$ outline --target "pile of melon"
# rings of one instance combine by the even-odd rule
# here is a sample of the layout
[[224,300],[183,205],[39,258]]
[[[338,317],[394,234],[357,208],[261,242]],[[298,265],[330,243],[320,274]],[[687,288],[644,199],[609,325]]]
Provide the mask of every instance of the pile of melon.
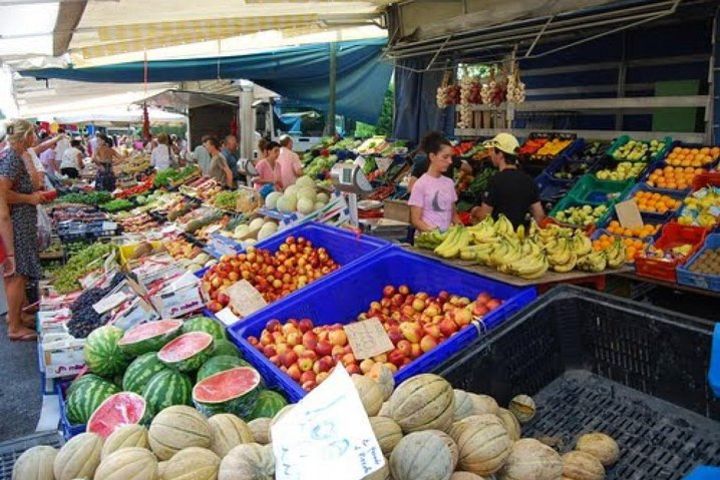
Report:
[[395,388],[391,373],[376,372],[373,377],[352,376],[383,454],[387,460],[385,468],[366,478],[368,480],[478,480],[494,478],[498,480],[601,480],[605,478],[605,468],[611,467],[619,458],[619,446],[610,436],[598,432],[583,435],[578,439],[575,450],[561,455],[551,447],[534,438],[522,438],[522,424],[529,422],[535,415],[535,403],[528,395],[519,395],[512,399],[507,409],[501,408],[493,397],[455,389],[442,377],[431,374],[423,374],[410,378]]
[[105,439],[94,433],[84,433],[70,439],[59,451],[51,447],[39,446],[25,451],[16,462],[13,471],[12,480],[70,480],[83,478],[90,480],[190,480],[273,479],[275,469],[272,448],[268,443],[270,418],[260,418],[247,423],[233,414],[218,414],[208,418],[192,407],[179,405],[166,408],[157,415],[148,428],[139,424],[121,426]]
[[295,184],[287,187],[282,193],[278,192],[273,192],[267,195],[265,199],[265,208],[272,210],[278,210],[279,212],[287,214],[295,212],[306,215],[311,213],[325,206],[329,200],[328,194],[324,192],[318,192],[314,181],[309,176],[303,176],[298,178]]

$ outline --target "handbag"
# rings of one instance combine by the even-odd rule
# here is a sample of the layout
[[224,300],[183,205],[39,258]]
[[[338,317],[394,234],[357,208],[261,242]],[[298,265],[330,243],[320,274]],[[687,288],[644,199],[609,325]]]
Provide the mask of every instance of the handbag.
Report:
[[47,249],[51,245],[52,229],[52,223],[45,209],[42,205],[37,205],[37,224],[38,244],[38,248],[41,252]]

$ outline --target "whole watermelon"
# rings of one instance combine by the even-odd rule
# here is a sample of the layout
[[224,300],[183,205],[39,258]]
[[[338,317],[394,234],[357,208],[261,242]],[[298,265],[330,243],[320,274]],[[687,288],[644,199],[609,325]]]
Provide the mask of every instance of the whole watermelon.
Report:
[[231,342],[226,339],[216,339],[214,345],[214,349],[211,356],[221,356],[228,355],[236,357],[241,358],[240,351]]
[[189,376],[171,369],[167,369],[158,373],[152,377],[143,390],[142,395],[144,397],[151,412],[158,413],[168,407],[175,405],[192,405],[191,401],[192,383]]
[[65,393],[67,399],[73,392],[75,390],[82,387],[83,385],[93,383],[99,381],[103,382],[107,381],[96,375],[91,373],[87,373],[72,381]]
[[111,378],[115,375],[123,372],[129,363],[129,359],[122,351],[118,345],[118,342],[123,335],[123,330],[111,325],[106,325],[95,330],[87,337],[84,347],[84,355],[86,364],[92,372],[106,378]]
[[218,356],[215,356],[206,361],[197,372],[197,380],[198,382],[216,373],[240,366],[252,366],[247,362],[237,357],[229,355],[222,355]]
[[85,424],[90,418],[92,414],[103,401],[114,394],[120,392],[120,388],[108,381],[100,379],[92,382],[88,381],[75,388],[67,398],[66,407],[66,415],[70,424]]
[[124,375],[122,385],[124,390],[133,392],[138,394],[142,394],[143,390],[152,377],[157,374],[168,369],[157,357],[156,352],[149,352],[138,357],[129,365]]
[[225,340],[225,329],[219,322],[211,318],[203,316],[197,316],[184,321],[182,329],[182,333],[187,333],[195,331],[200,331],[208,333],[218,340]]
[[277,413],[288,404],[285,398],[280,394],[271,390],[262,390],[259,394],[255,403],[255,406],[247,418],[248,421],[258,418],[274,418]]

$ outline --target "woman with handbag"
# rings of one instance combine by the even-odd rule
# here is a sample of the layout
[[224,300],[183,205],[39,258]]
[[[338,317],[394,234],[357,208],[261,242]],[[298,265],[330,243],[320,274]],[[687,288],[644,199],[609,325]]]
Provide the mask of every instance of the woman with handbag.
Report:
[[22,309],[27,302],[26,287],[29,278],[39,278],[41,274],[38,247],[37,214],[36,206],[44,202],[46,197],[34,188],[32,179],[23,159],[23,155],[35,142],[35,132],[32,124],[25,120],[14,120],[7,125],[9,147],[0,153],[0,235],[5,246],[7,258],[4,263],[5,287],[8,305],[8,337],[14,341],[36,341],[37,334],[23,322]]

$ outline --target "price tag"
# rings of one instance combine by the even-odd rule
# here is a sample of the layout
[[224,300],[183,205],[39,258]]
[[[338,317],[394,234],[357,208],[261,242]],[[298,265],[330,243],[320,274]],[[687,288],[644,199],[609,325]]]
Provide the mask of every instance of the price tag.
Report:
[[380,322],[376,317],[358,322],[354,322],[344,326],[344,328],[354,355],[358,359],[367,359],[394,349],[394,347],[385,330]]
[[623,228],[639,228],[643,226],[643,221],[639,210],[635,201],[631,199],[620,203],[616,204],[615,209],[620,223]]
[[100,315],[114,308],[119,305],[127,299],[128,295],[121,291],[105,297],[98,302],[93,305],[93,309]]
[[112,231],[117,229],[117,223],[114,222],[104,221],[102,223],[102,230]]
[[344,368],[336,368],[328,378],[299,402],[272,427],[273,449],[275,455],[277,480],[303,480],[317,478],[318,472],[322,472],[323,477],[339,480],[359,480],[380,469],[386,463],[352,380]]
[[226,293],[230,299],[230,304],[233,308],[241,317],[245,317],[266,306],[267,303],[255,287],[246,280],[240,280],[226,289]]

